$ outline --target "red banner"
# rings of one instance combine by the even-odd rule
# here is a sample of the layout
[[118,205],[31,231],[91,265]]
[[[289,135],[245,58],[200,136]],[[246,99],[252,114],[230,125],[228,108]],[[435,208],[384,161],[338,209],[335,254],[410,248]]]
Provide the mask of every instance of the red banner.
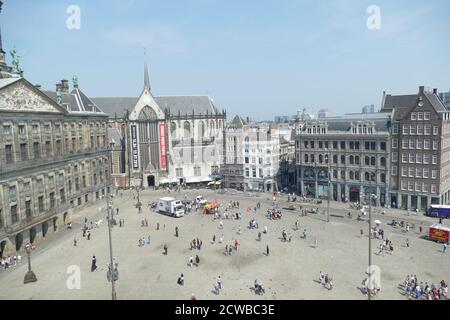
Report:
[[167,165],[166,143],[166,130],[165,123],[161,123],[159,124],[160,142],[160,161],[161,169],[166,169]]

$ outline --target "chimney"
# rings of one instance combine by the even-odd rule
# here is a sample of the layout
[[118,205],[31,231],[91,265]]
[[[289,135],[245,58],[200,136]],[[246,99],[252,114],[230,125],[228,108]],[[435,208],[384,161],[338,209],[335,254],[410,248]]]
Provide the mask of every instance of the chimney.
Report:
[[438,88],[434,88],[433,90],[433,94],[437,95],[438,94],[437,89]]
[[423,93],[425,88],[425,86],[419,86],[419,93]]
[[68,93],[69,91],[69,81],[64,79],[62,80],[61,81],[61,91],[65,93]]
[[62,91],[62,87],[61,89],[62,85],[61,83],[57,83],[56,86],[56,92],[58,92]]

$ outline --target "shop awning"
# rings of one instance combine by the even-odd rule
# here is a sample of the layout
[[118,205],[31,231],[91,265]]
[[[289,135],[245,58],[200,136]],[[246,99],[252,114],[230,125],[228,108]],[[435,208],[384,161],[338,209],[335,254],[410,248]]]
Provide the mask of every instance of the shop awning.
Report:
[[186,183],[195,183],[206,182],[210,182],[212,179],[208,177],[187,177],[186,179]]

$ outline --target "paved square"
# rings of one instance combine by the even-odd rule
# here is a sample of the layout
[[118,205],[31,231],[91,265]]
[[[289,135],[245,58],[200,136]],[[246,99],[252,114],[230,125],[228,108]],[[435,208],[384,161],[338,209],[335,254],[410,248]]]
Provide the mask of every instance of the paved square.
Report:
[[[368,262],[368,222],[355,220],[355,210],[352,219],[347,218],[348,205],[333,202],[331,206],[331,222],[327,224],[325,214],[309,214],[305,217],[300,216],[299,211],[282,210],[283,216],[281,220],[269,220],[265,215],[267,208],[271,207],[270,194],[263,194],[259,198],[230,195],[220,195],[208,190],[191,190],[169,195],[184,200],[185,194],[189,200],[200,194],[205,196],[208,200],[219,199],[224,206],[231,200],[239,201],[242,220],[223,219],[224,230],[219,230],[219,221],[214,221],[213,216],[194,212],[184,217],[176,219],[153,212],[148,209],[146,204],[168,194],[163,191],[141,191],[141,201],[145,204],[141,214],[137,213],[132,193],[125,191],[114,199],[114,207],[119,207],[119,219],[125,219],[125,227],[115,226],[112,231],[114,256],[118,262],[120,278],[116,285],[118,299],[189,299],[193,292],[198,299],[367,299],[357,288],[364,278]],[[102,203],[76,214],[73,220],[73,230],[64,230],[48,239],[32,255],[32,266],[39,282],[23,285],[23,278],[27,270],[25,256],[20,266],[0,271],[0,299],[111,299],[111,285],[106,278],[106,265],[109,259],[108,229],[104,221],[98,229],[92,229],[91,241],[82,237],[81,229],[85,215],[89,220],[104,218],[105,213],[98,210]],[[380,267],[382,291],[376,299],[404,299],[398,287],[407,274],[416,274],[420,281],[437,284],[442,280],[450,281],[450,254],[442,252],[442,245],[419,238],[418,225],[423,224],[425,233],[434,220],[424,216],[407,216],[404,211],[390,210],[383,216],[376,207],[373,218],[381,221],[387,237],[394,242],[394,254],[377,255],[380,240],[372,240],[373,264]],[[72,265],[80,266],[81,272],[81,289],[67,289],[67,268]],[[416,228],[407,233],[386,224],[394,217],[415,223]],[[316,282],[320,271],[330,274],[334,281],[334,290],[328,291]],[[266,294],[261,296],[250,290],[256,277],[266,287]],[[237,238],[241,244],[239,251],[230,256],[224,254],[225,245],[234,243]],[[223,289],[218,296],[212,292],[217,275],[223,277]],[[196,237],[204,242],[201,250],[190,250],[190,241]],[[188,267],[188,261],[191,254],[200,256],[200,266]],[[151,243],[138,248],[138,239],[151,235]],[[283,242],[281,236],[283,228],[292,235],[292,242]],[[90,272],[91,259],[94,254],[97,258],[98,271]],[[255,206],[259,200],[262,207],[255,213],[248,213],[244,208]],[[259,223],[259,229],[248,229],[248,223],[254,217]],[[177,279],[183,272],[185,279],[185,286],[178,286]],[[286,197],[278,197],[279,207],[287,207]],[[262,240],[258,241],[258,232],[263,230],[264,226],[268,226],[268,234],[262,234]],[[168,256],[162,255],[164,243],[168,245]],[[149,227],[141,227],[141,221],[146,217]],[[307,228],[307,239],[301,239],[303,228]],[[176,226],[181,230],[178,238],[173,234]],[[295,220],[299,221],[300,230],[294,230]],[[75,235],[79,241],[77,246],[72,246]],[[270,248],[270,256],[264,255],[268,244]],[[405,247],[406,237],[410,241],[410,248]],[[320,211],[326,211],[325,203],[320,205]],[[217,244],[223,233],[224,244]],[[359,234],[361,227],[365,231],[362,239]],[[156,230],[156,222],[160,222],[160,231]],[[212,236],[216,234],[216,243],[212,244]],[[238,234],[239,225],[243,233]],[[319,244],[315,248],[315,238]],[[298,209],[300,203],[294,203]]]

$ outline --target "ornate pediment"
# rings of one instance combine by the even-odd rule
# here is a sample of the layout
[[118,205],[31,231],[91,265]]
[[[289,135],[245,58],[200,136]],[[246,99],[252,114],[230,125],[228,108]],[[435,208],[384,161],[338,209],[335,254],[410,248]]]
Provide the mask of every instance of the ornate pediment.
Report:
[[61,113],[61,110],[50,101],[46,96],[35,89],[31,88],[22,81],[19,81],[0,89],[0,111],[36,112],[40,112]]

